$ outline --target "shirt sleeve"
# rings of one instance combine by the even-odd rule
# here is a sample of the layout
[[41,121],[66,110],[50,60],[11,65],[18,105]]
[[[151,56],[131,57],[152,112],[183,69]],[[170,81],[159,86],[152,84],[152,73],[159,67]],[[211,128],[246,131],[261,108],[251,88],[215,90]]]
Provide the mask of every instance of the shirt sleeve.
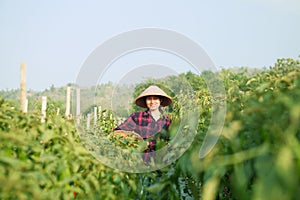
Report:
[[171,123],[171,119],[167,116],[166,117],[166,121],[164,129],[165,128],[168,132],[168,129]]
[[136,129],[136,125],[137,127],[135,120],[134,122],[134,117],[135,113],[132,114],[121,124],[114,129],[115,130],[119,130],[134,131]]
[[171,119],[167,116],[166,116],[164,125],[163,128],[165,130],[161,132],[160,138],[166,140],[164,141],[169,141],[170,139],[170,134],[168,130],[171,123]]

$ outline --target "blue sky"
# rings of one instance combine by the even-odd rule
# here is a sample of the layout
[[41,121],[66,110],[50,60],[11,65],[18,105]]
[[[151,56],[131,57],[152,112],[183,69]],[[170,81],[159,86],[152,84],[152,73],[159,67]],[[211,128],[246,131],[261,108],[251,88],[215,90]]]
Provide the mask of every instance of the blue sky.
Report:
[[[113,1],[69,0],[65,1],[1,0],[0,9],[0,89],[15,89],[19,87],[20,75],[20,65],[24,60],[27,64],[27,89],[42,90],[48,88],[53,84],[57,86],[64,86],[68,83],[75,81],[82,65],[94,49],[110,38],[120,33],[140,28],[151,27],[173,30],[185,35],[195,41],[206,51],[217,67],[231,67],[244,66],[261,68],[272,66],[278,58],[297,58],[300,54],[300,0],[261,0],[195,1],[186,1],[172,0],[160,1],[156,0],[148,1],[135,0],[121,1]],[[107,80],[114,78],[113,74],[108,74]]]

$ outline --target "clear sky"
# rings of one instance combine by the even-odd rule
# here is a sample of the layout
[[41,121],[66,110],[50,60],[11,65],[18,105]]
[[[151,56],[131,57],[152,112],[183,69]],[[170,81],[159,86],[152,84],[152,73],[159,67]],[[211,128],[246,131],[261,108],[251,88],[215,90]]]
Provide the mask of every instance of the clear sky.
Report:
[[20,65],[24,60],[27,64],[27,89],[42,90],[48,88],[53,84],[57,86],[64,86],[68,83],[75,82],[76,78],[83,63],[94,49],[113,36],[130,30],[148,27],[152,27],[173,30],[185,35],[195,41],[203,48],[218,67],[233,67],[244,66],[261,68],[272,66],[278,58],[293,58],[297,59],[300,54],[300,0],[233,0],[221,1],[213,0],[209,1],[199,0],[186,1],[178,0],[153,0],[149,1],[137,0],[112,0],[108,1],[74,0],[58,0],[44,1],[22,0],[0,0],[0,89],[17,89],[20,84]]

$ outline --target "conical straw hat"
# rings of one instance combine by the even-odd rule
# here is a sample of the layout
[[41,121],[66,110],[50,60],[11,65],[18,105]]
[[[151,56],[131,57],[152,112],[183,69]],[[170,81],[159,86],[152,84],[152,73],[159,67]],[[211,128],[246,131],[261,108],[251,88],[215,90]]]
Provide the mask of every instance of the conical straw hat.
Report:
[[145,97],[150,96],[160,96],[162,100],[161,105],[165,107],[166,106],[170,105],[172,102],[172,98],[166,94],[163,90],[158,87],[154,85],[151,85],[146,89],[137,97],[135,101],[138,106],[145,108],[147,108],[146,102],[145,101]]

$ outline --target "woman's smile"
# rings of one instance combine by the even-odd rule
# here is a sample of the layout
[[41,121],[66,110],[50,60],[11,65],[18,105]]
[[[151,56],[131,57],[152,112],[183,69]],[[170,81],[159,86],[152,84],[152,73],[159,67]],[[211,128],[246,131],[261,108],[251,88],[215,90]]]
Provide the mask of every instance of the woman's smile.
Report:
[[161,102],[159,97],[155,96],[149,96],[147,97],[146,98],[146,104],[149,109],[153,111],[153,110],[157,110],[159,108],[160,104],[160,102]]

